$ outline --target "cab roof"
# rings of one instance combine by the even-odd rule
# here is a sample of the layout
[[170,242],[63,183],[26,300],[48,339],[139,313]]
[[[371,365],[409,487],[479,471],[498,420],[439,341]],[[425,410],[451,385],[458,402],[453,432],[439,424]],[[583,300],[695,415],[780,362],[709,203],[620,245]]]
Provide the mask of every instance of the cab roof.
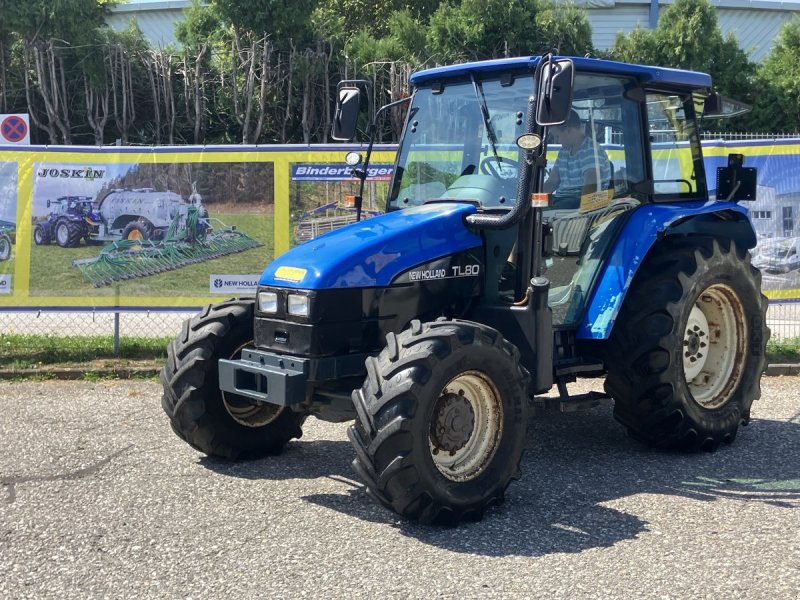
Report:
[[[633,77],[643,84],[661,84],[667,86],[694,89],[711,89],[712,80],[708,74],[698,72],[653,66],[647,66],[593,58],[573,57],[553,57],[557,58],[570,58],[574,63],[577,72],[593,72]],[[472,62],[428,69],[413,73],[410,79],[413,86],[423,86],[433,81],[462,77],[472,73],[490,73],[510,70],[535,69],[541,59],[540,55]]]

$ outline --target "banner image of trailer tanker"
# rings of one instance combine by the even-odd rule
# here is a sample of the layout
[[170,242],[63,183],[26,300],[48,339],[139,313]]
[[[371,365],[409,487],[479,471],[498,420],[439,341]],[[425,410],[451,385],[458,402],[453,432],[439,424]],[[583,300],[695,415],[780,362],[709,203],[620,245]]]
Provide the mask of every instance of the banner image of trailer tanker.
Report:
[[[75,295],[88,288],[125,288],[125,293],[140,293],[150,296],[207,294],[213,274],[222,273],[251,276],[258,273],[272,256],[272,185],[266,186],[270,193],[266,198],[263,181],[271,176],[271,165],[265,163],[247,164],[110,164],[90,166],[38,164],[34,175],[31,265],[31,295]],[[243,175],[243,166],[249,166],[254,172]]]

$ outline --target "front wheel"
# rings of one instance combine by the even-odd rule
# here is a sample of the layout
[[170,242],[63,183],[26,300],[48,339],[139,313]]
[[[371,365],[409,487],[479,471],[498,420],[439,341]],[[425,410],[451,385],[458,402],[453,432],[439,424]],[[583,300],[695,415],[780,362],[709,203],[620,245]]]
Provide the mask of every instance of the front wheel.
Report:
[[217,366],[220,359],[238,358],[242,349],[253,340],[254,306],[252,301],[229,301],[207,307],[204,311],[184,323],[182,332],[168,347],[168,359],[161,373],[163,389],[162,405],[176,434],[194,448],[208,455],[232,459],[250,459],[280,452],[289,440],[303,436],[301,427],[306,415],[275,405],[255,402],[234,394],[224,393],[220,390]]
[[12,244],[9,236],[4,233],[0,233],[0,260],[4,261],[11,259],[11,248]]
[[732,443],[740,424],[748,424],[752,401],[760,397],[760,378],[765,366],[766,344],[769,333],[765,323],[767,301],[760,291],[761,273],[750,264],[750,255],[732,243],[704,237],[665,240],[641,267],[614,327],[608,352],[606,389],[615,399],[615,416],[634,437],[652,446],[688,450],[714,450],[721,442]]
[[369,494],[386,507],[409,519],[427,523],[452,525],[464,520],[480,520],[488,507],[501,503],[510,481],[519,477],[527,427],[527,397],[528,375],[520,365],[518,350],[493,329],[473,322],[440,320],[432,323],[413,322],[411,328],[398,335],[388,334],[386,347],[378,357],[367,360],[368,375],[362,388],[353,392],[353,400],[358,417],[347,432],[358,454],[352,466],[366,483]]
[[35,245],[44,245],[50,243],[50,234],[41,224],[37,224],[34,229],[33,237]]

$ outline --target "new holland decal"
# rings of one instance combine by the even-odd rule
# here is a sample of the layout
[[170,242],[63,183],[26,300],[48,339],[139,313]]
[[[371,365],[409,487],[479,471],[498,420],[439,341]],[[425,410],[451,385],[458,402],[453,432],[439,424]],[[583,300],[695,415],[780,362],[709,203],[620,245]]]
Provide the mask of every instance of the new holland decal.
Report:
[[480,265],[474,264],[472,265],[455,265],[448,268],[425,269],[413,270],[408,273],[410,281],[420,281],[477,276],[480,272]]

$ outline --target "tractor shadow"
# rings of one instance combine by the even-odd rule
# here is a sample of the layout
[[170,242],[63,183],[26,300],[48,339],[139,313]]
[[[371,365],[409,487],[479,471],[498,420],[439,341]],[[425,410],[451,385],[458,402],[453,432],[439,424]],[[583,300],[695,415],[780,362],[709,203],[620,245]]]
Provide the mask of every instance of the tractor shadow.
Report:
[[754,419],[748,427],[740,428],[735,444],[722,447],[713,453],[685,454],[662,452],[648,449],[626,436],[607,408],[596,408],[577,415],[555,415],[532,420],[522,467],[522,479],[509,486],[504,504],[488,511],[483,521],[450,528],[423,526],[407,522],[372,501],[349,467],[355,454],[347,441],[293,442],[279,461],[265,460],[234,464],[203,458],[203,465],[226,475],[257,479],[312,478],[329,477],[345,485],[342,493],[311,494],[303,500],[358,519],[389,526],[421,542],[452,551],[489,556],[536,556],[554,553],[574,553],[593,548],[609,547],[648,531],[648,521],[604,504],[640,494],[682,497],[704,502],[735,499],[744,502],[760,502],[782,508],[800,508],[800,423]]

